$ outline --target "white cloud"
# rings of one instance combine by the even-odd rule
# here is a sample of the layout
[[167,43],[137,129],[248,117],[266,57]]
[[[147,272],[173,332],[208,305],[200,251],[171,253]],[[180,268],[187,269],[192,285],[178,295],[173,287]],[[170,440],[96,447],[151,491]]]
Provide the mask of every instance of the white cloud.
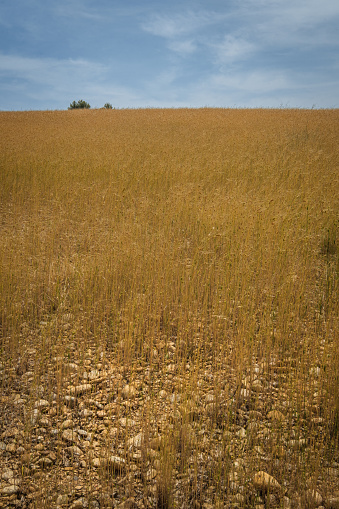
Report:
[[24,95],[33,100],[43,108],[50,107],[51,103],[55,107],[66,108],[71,100],[82,98],[86,100],[93,106],[101,106],[108,101],[127,106],[138,101],[138,94],[130,88],[121,86],[109,79],[109,68],[102,64],[81,59],[74,59],[60,60],[49,58],[29,58],[18,56],[0,54],[0,68],[1,90],[9,94],[17,92],[18,97]]
[[204,27],[215,23],[217,19],[220,19],[220,15],[214,13],[202,11],[197,13],[187,12],[186,14],[166,15],[157,14],[150,17],[150,19],[141,24],[143,30],[157,36],[160,36],[168,39],[172,39],[196,32],[198,30]]
[[246,0],[243,6],[243,12],[245,16],[252,20],[251,26],[246,20],[247,27],[252,28],[252,35],[263,42],[272,44],[274,47],[278,45],[288,47],[304,44],[310,46],[319,46],[325,44],[338,44],[338,37],[328,32],[329,24],[337,20],[339,23],[339,2],[336,0],[322,0],[321,2],[317,0],[287,0]]
[[222,64],[226,63],[230,63],[248,58],[255,50],[256,46],[254,43],[247,40],[230,34],[225,36],[221,42],[211,44],[211,48],[213,49],[216,54],[217,63],[218,62]]
[[11,55],[0,54],[0,73],[4,74],[8,76],[14,75],[18,79],[22,79],[41,84],[53,85],[60,80],[60,76],[69,82],[75,81],[80,82],[87,79],[101,76],[107,69],[104,65],[80,59],[73,59],[61,60],[50,58],[33,58]]
[[271,93],[269,92],[285,89],[291,87],[291,83],[285,72],[277,70],[255,70],[247,71],[241,70],[227,74],[216,74],[210,78],[209,83],[212,88],[219,90],[235,90],[244,91],[256,94],[259,93]]
[[169,48],[173,51],[182,55],[187,55],[191,54],[195,52],[197,48],[197,46],[195,42],[191,40],[176,40],[174,41],[170,41],[168,45]]

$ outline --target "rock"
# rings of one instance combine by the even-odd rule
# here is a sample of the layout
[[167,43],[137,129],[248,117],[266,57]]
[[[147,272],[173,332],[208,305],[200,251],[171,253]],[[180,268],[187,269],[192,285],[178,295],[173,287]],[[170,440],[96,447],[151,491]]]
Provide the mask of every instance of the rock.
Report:
[[35,408],[32,413],[30,420],[32,425],[35,425],[40,415],[40,413],[39,409]]
[[17,484],[13,484],[9,486],[7,486],[4,488],[2,488],[1,493],[3,495],[8,496],[16,494],[20,492],[20,488]]
[[134,426],[136,423],[133,419],[129,418],[120,418],[119,421],[120,425],[124,428]]
[[240,392],[240,397],[244,399],[248,399],[250,396],[250,391],[247,389],[242,388]]
[[151,481],[153,479],[157,476],[157,471],[155,469],[151,468],[147,471],[147,472],[145,477],[147,481]]
[[117,506],[116,505],[117,509],[138,509],[138,505],[136,503],[133,497],[130,497],[130,498],[122,502],[118,505]]
[[69,454],[73,456],[74,455],[78,455],[78,456],[82,454],[82,452],[80,448],[76,446],[69,446],[71,447],[67,447],[66,450]]
[[88,507],[88,502],[86,498],[85,497],[81,497],[73,502],[69,508],[70,509],[80,509]]
[[64,366],[66,371],[74,373],[72,372],[74,372],[78,370],[78,368],[77,364],[73,363],[66,363]]
[[261,412],[254,410],[250,410],[248,413],[249,418],[255,420],[259,421],[263,420],[263,416]]
[[77,402],[76,398],[73,396],[66,395],[64,398],[65,404],[71,408],[74,408],[76,406]]
[[245,438],[246,436],[246,431],[243,427],[235,434],[240,438]]
[[47,457],[44,457],[40,459],[39,460],[37,463],[39,465],[43,468],[47,468],[52,466],[53,465],[53,461],[51,459]]
[[18,428],[14,427],[13,428],[9,428],[4,431],[1,436],[3,438],[13,438],[19,435],[19,431]]
[[61,425],[60,428],[62,430],[68,429],[72,429],[74,425],[73,421],[70,419],[65,420]]
[[43,426],[50,426],[51,424],[50,420],[46,417],[42,417],[39,422],[40,425]]
[[207,404],[212,403],[214,403],[216,400],[215,395],[212,393],[210,393],[206,395],[205,400]]
[[264,449],[260,446],[255,446],[254,449],[259,455],[264,456],[265,454],[265,453]]
[[150,448],[154,450],[160,450],[162,444],[162,440],[161,436],[155,436],[150,442]]
[[321,505],[323,500],[322,497],[319,492],[315,491],[317,490],[308,489],[306,492],[306,497],[308,501],[313,503],[317,506],[319,506]]
[[268,493],[266,499],[266,503],[267,507],[276,507],[278,503],[277,498],[274,494]]
[[48,401],[43,399],[39,399],[41,400],[36,401],[34,405],[35,408],[43,409],[44,408],[48,408],[50,405]]
[[81,417],[86,418],[90,417],[92,416],[94,412],[92,410],[85,408],[81,410],[80,415]]
[[253,481],[254,485],[259,491],[266,492],[275,492],[279,493],[282,492],[282,487],[274,477],[263,471],[260,471],[255,474]]
[[321,371],[320,367],[317,366],[315,367],[310,368],[309,372],[310,374],[315,376],[318,377],[320,375]]
[[234,501],[239,504],[243,504],[244,506],[245,502],[245,496],[240,493],[237,493],[234,497]]
[[16,445],[15,443],[11,443],[6,445],[6,452],[15,453],[16,451]]
[[326,508],[329,509],[339,509],[339,496],[331,496],[327,498],[326,503]]
[[237,471],[233,471],[229,473],[228,478],[230,482],[235,482],[239,480],[239,475]]
[[62,439],[69,442],[76,442],[77,440],[77,435],[73,430],[67,429],[65,430],[64,430],[61,436]]
[[136,388],[132,385],[125,385],[125,386],[122,391],[122,395],[124,399],[128,399],[133,398],[136,394],[137,393]]
[[69,498],[67,494],[63,494],[58,496],[56,502],[57,506],[64,506],[68,505],[68,500]]
[[280,411],[276,410],[272,410],[267,414],[267,418],[271,420],[272,421],[281,421],[285,420],[285,416]]
[[133,447],[138,448],[140,448],[144,439],[144,435],[141,431],[141,433],[138,433],[138,434],[127,441],[127,445],[131,448]]
[[283,509],[290,509],[292,508],[292,504],[291,500],[287,497],[285,497],[287,496],[283,497],[282,504]]
[[259,391],[263,390],[263,386],[260,380],[259,379],[255,379],[252,384],[251,389],[256,392],[261,392]]
[[113,455],[108,458],[108,463],[107,461],[108,467],[110,467],[115,473],[119,474],[122,474],[125,470],[125,463],[126,463],[124,459]]
[[88,375],[88,377],[90,380],[94,380],[100,376],[100,372],[96,369],[92,369]]
[[78,396],[82,395],[83,394],[91,392],[92,388],[92,385],[90,384],[83,384],[75,387],[71,388],[70,393],[75,395]]
[[301,439],[297,440],[290,440],[289,442],[289,446],[296,450],[300,450],[305,449],[308,443],[308,440],[306,439]]
[[13,470],[6,468],[3,472],[1,477],[2,477],[3,481],[4,480],[8,481],[15,476],[14,475]]

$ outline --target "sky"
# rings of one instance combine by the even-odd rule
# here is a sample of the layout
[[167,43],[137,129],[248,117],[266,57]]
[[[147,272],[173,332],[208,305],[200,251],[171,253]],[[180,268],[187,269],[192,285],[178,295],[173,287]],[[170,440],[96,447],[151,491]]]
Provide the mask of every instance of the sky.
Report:
[[0,110],[46,110],[67,109],[71,102],[83,99],[94,108],[102,107],[107,102],[116,108],[174,107],[289,108],[339,108],[339,0],[28,0],[0,0]]

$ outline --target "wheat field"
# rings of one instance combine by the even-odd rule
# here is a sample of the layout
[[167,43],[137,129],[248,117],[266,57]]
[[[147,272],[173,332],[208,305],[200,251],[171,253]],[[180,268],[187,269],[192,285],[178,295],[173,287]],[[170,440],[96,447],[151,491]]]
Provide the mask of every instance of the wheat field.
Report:
[[45,508],[240,508],[339,507],[339,345],[338,330],[339,110],[245,110],[203,109],[90,110],[0,113],[0,385],[0,507]]

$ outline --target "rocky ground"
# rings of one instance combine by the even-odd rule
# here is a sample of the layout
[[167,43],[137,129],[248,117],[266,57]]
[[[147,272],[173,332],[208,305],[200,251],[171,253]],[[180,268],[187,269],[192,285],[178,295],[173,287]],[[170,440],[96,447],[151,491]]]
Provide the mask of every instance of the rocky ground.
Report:
[[281,361],[273,356],[266,362],[253,359],[252,364],[243,370],[241,378],[227,363],[227,355],[218,363],[211,356],[193,363],[177,355],[179,346],[175,341],[162,338],[154,342],[149,356],[137,362],[123,363],[115,353],[110,355],[95,344],[80,355],[76,344],[71,342],[62,355],[46,355],[45,364],[37,368],[36,361],[41,352],[30,346],[15,365],[3,361],[0,368],[2,382],[0,438],[0,507],[37,508],[117,508],[176,507],[201,509],[254,507],[258,509],[271,508],[339,508],[339,456],[333,445],[329,445],[322,381],[322,369],[317,363],[307,368],[307,384],[302,383],[299,361],[293,355]]

